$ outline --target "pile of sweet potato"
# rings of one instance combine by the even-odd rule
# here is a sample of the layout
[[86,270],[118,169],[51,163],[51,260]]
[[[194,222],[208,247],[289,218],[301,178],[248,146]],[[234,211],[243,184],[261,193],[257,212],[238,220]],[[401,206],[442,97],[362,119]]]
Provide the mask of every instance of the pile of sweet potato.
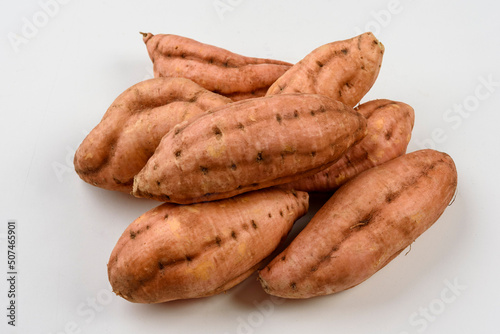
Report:
[[[378,76],[385,47],[370,33],[320,46],[294,65],[282,61],[247,57],[179,36],[142,34],[154,67],[155,78],[138,83],[125,91],[111,105],[100,122],[82,142],[75,155],[75,170],[84,181],[102,188],[130,193],[134,196],[158,200],[164,203],[140,216],[122,234],[108,261],[108,277],[115,293],[132,302],[155,303],[178,299],[209,296],[228,290],[258,270],[258,278],[266,293],[287,298],[304,298],[335,293],[352,287],[364,281],[392,260],[438,219],[454,196],[457,184],[456,168],[450,155],[432,150],[422,150],[406,154],[414,122],[414,109],[405,103],[380,99],[359,104]],[[331,191],[333,195],[282,253],[273,259],[269,258],[287,236],[294,223],[308,211],[310,191]]]

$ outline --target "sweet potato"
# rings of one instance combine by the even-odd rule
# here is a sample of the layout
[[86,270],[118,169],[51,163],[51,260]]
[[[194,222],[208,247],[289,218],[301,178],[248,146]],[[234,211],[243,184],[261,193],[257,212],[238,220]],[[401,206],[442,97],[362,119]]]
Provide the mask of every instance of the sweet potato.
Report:
[[182,204],[226,198],[245,192],[293,181],[304,176],[311,175],[332,164],[352,145],[361,140],[366,133],[366,121],[363,116],[339,102],[320,95],[308,94],[284,94],[275,96],[251,99],[237,102],[218,108],[188,124],[178,125],[163,138],[155,153],[134,180],[133,194],[138,197],[143,197]]
[[84,181],[102,188],[130,193],[132,190],[133,178],[144,166],[155,150],[161,139],[173,126],[185,120],[191,119],[204,113],[209,109],[224,105],[232,101],[227,98],[209,91],[189,80],[182,78],[156,78],[139,83],[129,88],[118,97],[109,108],[100,122],[89,134],[80,145],[74,157],[75,170]]
[[282,186],[291,189],[306,191],[330,191],[336,189],[365,170],[376,166],[402,155],[406,152],[414,122],[414,112],[412,107],[404,103],[381,99],[364,103],[355,109],[367,119],[367,135],[358,143],[350,148],[339,160],[329,167],[313,175]]
[[422,150],[402,156],[366,171],[340,188],[318,212],[287,248],[259,273],[259,278],[266,292],[273,295],[289,298],[304,298],[335,293],[352,287],[364,281],[386,265],[436,221],[447,207],[455,192],[457,184],[457,174],[453,160],[447,154],[431,150]]
[[237,54],[221,48],[206,44],[181,36],[165,34],[154,35],[150,33],[143,33],[143,38],[154,67],[154,77],[185,77],[190,79],[209,90],[226,96],[236,101],[248,98],[264,96],[272,83],[290,68],[292,64],[277,60],[247,57]]
[[205,297],[225,291],[242,281],[257,269],[262,260],[268,256],[287,235],[295,221],[306,213],[308,208],[308,195],[304,192],[296,192],[270,188],[219,201],[188,205],[179,205],[166,203],[143,214],[126,229],[113,250],[108,263],[108,276],[114,292],[118,295],[132,302],[143,303],[158,303],[178,299]]
[[347,105],[353,107],[358,104],[361,99],[373,85],[378,75],[381,66],[384,50],[384,46],[370,33],[365,33],[351,39],[326,44],[314,50],[285,73],[269,88],[267,95],[271,95],[300,92],[305,93],[321,94],[342,102]]

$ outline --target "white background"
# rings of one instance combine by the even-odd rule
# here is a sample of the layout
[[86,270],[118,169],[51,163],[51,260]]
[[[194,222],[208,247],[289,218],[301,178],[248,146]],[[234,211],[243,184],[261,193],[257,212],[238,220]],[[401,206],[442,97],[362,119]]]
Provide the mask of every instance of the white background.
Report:
[[[0,8],[0,111],[1,188],[0,205],[0,333],[282,333],[499,333],[500,293],[500,268],[497,254],[500,246],[499,192],[500,56],[500,7],[497,1],[326,1],[209,0],[205,1],[44,0],[2,1]],[[405,102],[415,107],[416,121],[409,152],[428,146],[451,154],[459,171],[459,189],[457,198],[435,225],[413,244],[410,252],[395,259],[390,265],[356,288],[335,295],[299,301],[270,300],[253,277],[226,293],[209,298],[152,305],[133,304],[111,294],[105,267],[112,248],[126,226],[145,211],[159,204],[92,187],[79,179],[72,169],[73,152],[115,99],[127,87],[152,76],[152,65],[138,31],[179,34],[250,56],[277,58],[294,63],[321,44],[352,37],[365,30],[372,30],[387,48],[379,78],[365,99],[388,98]],[[18,222],[18,246],[17,327],[7,326],[6,227],[9,218]],[[313,198],[312,211],[327,197]]]

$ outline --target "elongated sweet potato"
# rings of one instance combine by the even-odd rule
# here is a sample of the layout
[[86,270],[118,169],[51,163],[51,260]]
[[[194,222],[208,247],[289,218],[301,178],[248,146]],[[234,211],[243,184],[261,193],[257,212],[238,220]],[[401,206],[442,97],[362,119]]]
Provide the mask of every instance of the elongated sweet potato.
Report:
[[109,108],[100,122],[83,141],[76,152],[74,159],[75,170],[84,181],[102,188],[130,193],[132,190],[133,178],[144,166],[155,150],[161,139],[173,126],[183,121],[197,117],[210,109],[230,103],[230,99],[208,91],[190,80],[182,78],[156,78],[139,83],[129,88],[118,97]]
[[355,109],[367,119],[367,135],[358,143],[350,148],[339,160],[329,167],[313,175],[282,186],[284,187],[304,191],[330,191],[336,189],[365,170],[376,166],[402,155],[406,152],[414,122],[414,112],[412,107],[404,103],[381,99],[366,102]]
[[155,77],[182,77],[189,78],[207,89],[228,97],[236,101],[248,98],[264,96],[271,84],[290,68],[292,64],[277,60],[247,57],[237,54],[221,48],[206,44],[181,36],[166,34],[154,35],[150,33],[143,33],[145,43],[150,57],[153,63]]
[[281,254],[276,257],[267,267],[260,271],[259,277],[263,287],[270,294],[288,298],[305,298],[338,292],[352,287],[367,279],[393,259],[436,221],[444,211],[455,193],[457,182],[457,172],[453,161],[447,154],[431,150],[421,150],[402,156],[366,171],[340,188],[324,206],[320,209],[304,229]]
[[267,95],[272,95],[290,93],[304,93],[321,94],[342,102],[349,106],[354,107],[369,90],[375,82],[381,66],[384,50],[384,46],[370,33],[365,33],[351,39],[326,44],[314,50],[285,73],[269,88]]
[[226,198],[245,192],[288,182],[313,174],[335,162],[351,146],[363,138],[366,133],[366,119],[341,103],[320,95],[308,94],[285,94],[241,101],[212,110],[212,113],[202,116],[190,123],[177,126],[164,137],[157,149],[144,168],[135,178],[133,194],[138,197],[143,197],[182,204]]
[[145,303],[156,303],[179,299],[203,297],[212,295],[225,291],[242,281],[257,269],[262,260],[268,256],[287,235],[295,221],[308,211],[308,195],[304,192],[296,192],[270,188],[219,201],[188,205],[179,205],[166,203],[151,210],[141,216],[126,229],[111,254],[108,265],[108,276],[114,292],[120,296],[132,302]]

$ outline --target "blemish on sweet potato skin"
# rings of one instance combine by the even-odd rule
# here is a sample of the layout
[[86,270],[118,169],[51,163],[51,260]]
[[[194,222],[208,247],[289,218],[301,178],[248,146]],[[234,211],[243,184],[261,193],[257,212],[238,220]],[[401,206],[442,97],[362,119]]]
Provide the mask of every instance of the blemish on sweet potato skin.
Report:
[[[140,303],[158,303],[176,299],[195,298],[213,295],[224,291],[239,283],[257,269],[262,260],[270,254],[286,236],[296,220],[306,213],[308,205],[307,193],[298,193],[298,197],[293,196],[291,192],[276,188],[271,188],[244,194],[225,200],[188,205],[180,205],[165,203],[143,214],[126,229],[113,250],[108,263],[108,275],[114,293],[130,301]],[[284,217],[274,215],[272,219],[267,218],[267,212],[281,210],[292,205],[297,208]]]
[[[457,170],[450,156],[444,153],[426,149],[401,156],[364,172],[338,189],[330,199],[316,214],[307,225],[284,251],[271,261],[265,270],[260,271],[259,279],[267,293],[287,298],[306,298],[339,292],[360,284],[386,265],[436,222],[448,205],[455,193],[457,184]],[[284,256],[288,261],[281,261]],[[290,288],[295,283],[295,289]]]

